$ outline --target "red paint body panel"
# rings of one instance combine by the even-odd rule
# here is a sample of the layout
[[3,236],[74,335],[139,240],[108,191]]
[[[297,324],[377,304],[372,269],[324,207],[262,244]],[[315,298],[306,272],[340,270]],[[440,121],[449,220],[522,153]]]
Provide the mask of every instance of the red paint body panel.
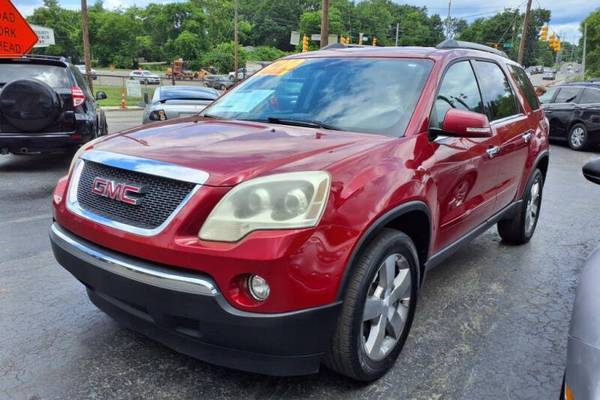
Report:
[[[353,251],[368,228],[387,212],[409,201],[420,200],[430,209],[432,239],[427,254],[432,255],[465,235],[521,195],[537,156],[548,148],[547,129],[543,124],[543,111],[532,111],[524,106],[524,116],[506,125],[492,124],[494,135],[487,138],[448,138],[433,142],[428,134],[429,116],[443,71],[450,60],[481,53],[465,50],[440,50],[419,48],[403,50],[360,49],[343,53],[345,57],[426,57],[434,60],[435,64],[403,138],[396,138],[377,135],[235,121],[223,121],[196,117],[145,126],[114,135],[94,145],[95,149],[153,159],[202,170],[209,173],[208,181],[160,234],[152,237],[139,236],[92,222],[68,211],[65,204],[67,180],[60,180],[54,195],[54,215],[60,225],[79,236],[107,248],[168,266],[206,273],[214,279],[229,302],[239,309],[269,313],[290,311],[332,303],[336,300],[341,282]],[[255,177],[281,172],[325,169],[332,177],[330,197],[320,224],[313,228],[305,229],[253,232],[237,243],[206,242],[198,239],[198,233],[204,221],[217,203],[234,185]],[[239,276],[255,272],[266,278],[271,287],[271,296],[260,304],[239,292]],[[485,149],[496,145],[505,147],[506,151],[501,157],[487,159]],[[534,130],[533,139],[527,144],[518,141],[521,130]],[[294,57],[315,57],[340,56],[332,50]],[[520,103],[525,104],[522,94],[517,93]]]

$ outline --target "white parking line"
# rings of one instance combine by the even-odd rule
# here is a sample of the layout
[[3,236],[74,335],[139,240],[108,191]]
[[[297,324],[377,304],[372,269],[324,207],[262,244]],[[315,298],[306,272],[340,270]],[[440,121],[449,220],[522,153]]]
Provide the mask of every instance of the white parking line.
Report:
[[27,222],[45,219],[49,219],[49,220],[53,217],[49,214],[41,214],[41,215],[19,218],[17,219],[5,221],[5,224],[14,224]]

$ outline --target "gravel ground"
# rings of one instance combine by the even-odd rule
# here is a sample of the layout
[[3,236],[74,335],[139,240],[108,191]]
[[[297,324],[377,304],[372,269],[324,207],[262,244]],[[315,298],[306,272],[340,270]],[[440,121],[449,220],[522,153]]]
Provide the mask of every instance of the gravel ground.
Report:
[[[1,225],[0,238],[0,399],[255,399],[301,398],[321,399],[557,399],[563,374],[567,328],[579,272],[586,258],[598,244],[600,188],[584,180],[579,169],[594,154],[574,152],[554,145],[538,230],[530,243],[519,248],[501,244],[495,229],[491,229],[430,273],[420,298],[414,325],[404,350],[392,371],[372,385],[357,384],[323,369],[318,375],[296,378],[271,378],[215,367],[176,353],[139,335],[121,328],[88,301],[83,287],[54,261],[47,237],[47,230],[51,222],[50,195],[55,182],[68,168],[69,161],[59,156],[0,157],[0,181],[4,190],[0,194]],[[108,113],[111,132],[140,122],[141,116],[135,112]]]

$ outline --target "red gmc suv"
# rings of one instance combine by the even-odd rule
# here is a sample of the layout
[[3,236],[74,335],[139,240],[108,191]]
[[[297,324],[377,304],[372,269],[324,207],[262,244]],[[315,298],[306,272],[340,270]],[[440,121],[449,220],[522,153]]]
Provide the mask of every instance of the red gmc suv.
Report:
[[504,242],[521,245],[533,236],[539,214],[544,180],[548,165],[548,124],[525,71],[493,48],[449,40],[434,48],[400,48],[332,46],[321,51],[293,55],[272,64],[228,92],[198,116],[148,125],[101,138],[79,149],[67,176],[60,180],[53,195],[54,223],[49,231],[56,260],[85,285],[91,301],[123,325],[183,353],[219,365],[271,375],[297,375],[317,372],[322,362],[337,372],[365,382],[380,377],[393,365],[406,340],[426,273],[460,246],[495,224]]

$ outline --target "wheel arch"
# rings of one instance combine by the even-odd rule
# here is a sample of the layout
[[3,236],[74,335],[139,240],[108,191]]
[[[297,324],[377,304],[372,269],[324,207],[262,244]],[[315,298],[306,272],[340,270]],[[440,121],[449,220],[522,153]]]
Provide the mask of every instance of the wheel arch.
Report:
[[411,201],[394,208],[387,212],[371,223],[365,233],[361,236],[352,252],[345,269],[337,295],[337,300],[342,300],[346,291],[350,277],[353,272],[355,259],[365,247],[385,228],[389,228],[401,231],[411,238],[416,248],[419,261],[419,285],[423,282],[425,263],[427,260],[432,235],[431,226],[431,214],[428,206],[422,201]]

